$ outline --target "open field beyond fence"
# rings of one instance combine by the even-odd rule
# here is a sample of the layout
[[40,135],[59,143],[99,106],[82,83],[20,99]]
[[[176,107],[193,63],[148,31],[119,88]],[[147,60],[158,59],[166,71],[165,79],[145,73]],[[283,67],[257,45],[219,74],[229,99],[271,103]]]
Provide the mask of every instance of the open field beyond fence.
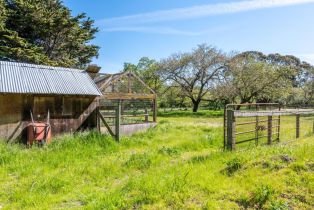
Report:
[[[194,114],[188,111],[179,111],[175,113],[160,114],[158,126],[145,133],[139,133],[129,137],[123,137],[119,143],[115,142],[112,138],[95,133],[86,133],[62,137],[47,147],[26,149],[18,145],[0,144],[0,208],[9,209],[243,209],[247,208],[280,209],[313,209],[314,205],[314,154],[314,138],[308,134],[312,128],[312,121],[305,118],[300,123],[304,125],[299,140],[283,145],[242,147],[244,149],[233,152],[223,152],[223,125],[222,112],[203,111],[198,114]],[[294,132],[291,128],[295,126],[295,119],[291,117],[282,117],[282,142],[294,139]]]

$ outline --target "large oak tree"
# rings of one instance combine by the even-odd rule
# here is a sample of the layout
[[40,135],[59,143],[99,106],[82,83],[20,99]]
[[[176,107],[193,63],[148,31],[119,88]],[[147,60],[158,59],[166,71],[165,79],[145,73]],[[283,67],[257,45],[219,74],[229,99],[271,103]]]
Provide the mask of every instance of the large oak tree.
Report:
[[170,85],[179,87],[181,91],[181,94],[189,98],[193,105],[193,112],[197,112],[201,101],[205,99],[209,94],[211,90],[215,88],[224,71],[226,57],[224,53],[214,47],[205,45],[200,45],[190,53],[178,53],[173,55],[168,58],[161,61],[159,67],[160,73],[168,83]]

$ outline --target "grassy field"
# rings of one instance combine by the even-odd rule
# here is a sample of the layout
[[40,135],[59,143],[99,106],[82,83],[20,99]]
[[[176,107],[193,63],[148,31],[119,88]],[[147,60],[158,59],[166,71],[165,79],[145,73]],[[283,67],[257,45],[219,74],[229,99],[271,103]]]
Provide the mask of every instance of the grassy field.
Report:
[[[222,118],[216,113],[202,112],[196,115],[188,112],[178,113],[165,113],[160,117],[157,128],[128,137],[123,137],[120,143],[116,143],[109,137],[93,133],[84,133],[73,136],[64,136],[47,147],[26,149],[19,145],[12,145],[0,144],[0,208],[7,209],[278,209],[314,209],[314,137],[310,136],[304,131],[303,136],[309,136],[292,143],[282,145],[251,147],[244,147],[236,152],[222,152],[223,135]],[[282,133],[287,140],[293,135],[292,127],[293,119],[288,118],[284,126],[287,131]],[[311,123],[306,126],[307,130]]]

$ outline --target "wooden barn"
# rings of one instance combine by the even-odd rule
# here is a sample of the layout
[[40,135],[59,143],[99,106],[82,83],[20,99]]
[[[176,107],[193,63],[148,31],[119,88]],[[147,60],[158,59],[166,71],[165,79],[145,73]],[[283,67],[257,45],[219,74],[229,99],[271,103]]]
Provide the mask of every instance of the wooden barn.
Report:
[[9,141],[15,139],[25,139],[26,131],[26,127],[32,122],[31,115],[35,121],[40,120],[44,121],[49,117],[53,137],[63,133],[74,132],[81,129],[94,128],[97,126],[97,117],[96,112],[98,105],[98,97],[102,95],[98,88],[87,72],[76,69],[63,68],[12,62],[0,61],[0,139],[5,139]]
[[104,132],[108,132],[112,135],[119,139],[120,134],[125,135],[131,134],[138,131],[143,131],[155,126],[157,121],[157,101],[156,93],[135,74],[131,72],[124,72],[116,74],[103,74],[93,75],[95,82],[103,95],[99,97],[99,119],[101,119],[100,125],[102,125],[99,129]]

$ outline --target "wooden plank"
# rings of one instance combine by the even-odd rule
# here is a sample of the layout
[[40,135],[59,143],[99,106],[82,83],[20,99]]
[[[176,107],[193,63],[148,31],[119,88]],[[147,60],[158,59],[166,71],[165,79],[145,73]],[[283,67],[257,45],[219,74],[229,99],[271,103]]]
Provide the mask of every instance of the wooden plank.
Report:
[[242,132],[235,133],[235,135],[240,135],[250,133],[256,132],[258,129],[253,129],[255,130],[250,130]]
[[97,114],[100,119],[101,119],[107,129],[111,136],[115,137],[115,135],[108,124],[105,119],[99,111],[99,109],[97,113]]
[[103,96],[100,97],[100,99],[115,100],[121,100],[138,99],[156,99],[156,95],[154,94],[143,94],[125,93],[104,93]]
[[145,118],[145,122],[148,122],[148,117],[149,117],[147,108],[145,108],[145,115],[144,113]]
[[268,134],[267,141],[268,145],[271,145],[272,143],[272,116],[268,116],[268,126],[267,131],[268,129]]
[[121,140],[120,139],[120,135],[121,121],[121,101],[119,100],[118,99],[116,112],[115,125],[115,136],[117,141]]
[[153,122],[155,122],[156,124],[157,120],[157,109],[158,111],[157,104],[157,100],[155,96],[155,99],[153,101]]
[[264,116],[277,116],[294,115],[303,115],[314,114],[314,110],[303,110],[287,111],[283,110],[283,111],[247,111],[234,111],[234,116],[237,117],[247,117]]
[[236,137],[235,133],[236,127],[236,121],[234,115],[234,111],[232,110],[227,110],[227,148],[230,150],[235,150],[235,148],[236,142],[235,144]]
[[300,136],[300,114],[297,114],[296,117],[296,138],[298,139]]

